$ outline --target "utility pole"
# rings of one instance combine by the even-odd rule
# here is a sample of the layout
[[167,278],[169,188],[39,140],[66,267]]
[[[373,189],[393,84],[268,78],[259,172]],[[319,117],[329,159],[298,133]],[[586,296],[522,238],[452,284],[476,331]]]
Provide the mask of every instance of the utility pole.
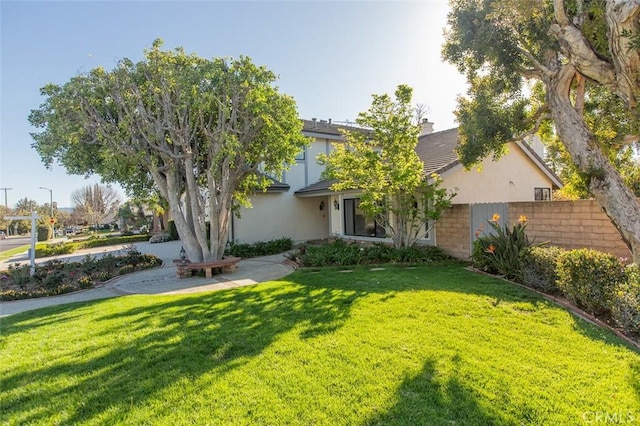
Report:
[[5,188],[0,188],[0,190],[4,191],[5,208],[6,206],[8,209],[7,196],[7,192],[8,190],[12,190],[14,188],[10,188],[4,187]]

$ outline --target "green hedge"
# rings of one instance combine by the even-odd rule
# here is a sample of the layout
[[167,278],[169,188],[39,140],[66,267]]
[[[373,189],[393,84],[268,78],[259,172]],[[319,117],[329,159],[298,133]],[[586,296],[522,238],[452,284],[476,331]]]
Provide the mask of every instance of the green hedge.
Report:
[[417,246],[398,249],[382,244],[373,244],[369,246],[362,247],[356,243],[348,242],[340,239],[332,243],[320,246],[301,247],[297,256],[303,265],[316,267],[325,266],[340,266],[364,264],[409,263],[418,263],[451,259],[442,250],[434,246]]
[[606,314],[609,310],[613,297],[619,286],[628,282],[624,267],[618,258],[610,254],[604,253],[589,249],[578,249],[562,253],[558,259],[557,268],[558,279],[557,283],[560,290],[579,307],[594,314]]
[[611,311],[613,319],[622,327],[627,334],[640,338],[640,265],[633,265],[626,268],[627,278],[627,282],[616,289],[611,302]]
[[42,243],[36,245],[36,257],[39,258],[65,254],[70,254],[84,248],[91,248],[122,244],[123,245],[138,242],[148,241],[150,235],[142,234],[141,235],[125,236],[108,237],[92,238],[83,240],[50,244]]
[[248,258],[260,256],[264,256],[282,253],[292,249],[293,247],[293,242],[291,238],[287,237],[281,237],[283,238],[267,241],[262,241],[251,244],[244,244],[231,243],[225,253],[229,255],[244,258]]
[[557,285],[558,278],[557,267],[557,262],[559,258],[566,250],[559,247],[551,246],[546,247],[531,247],[523,257],[522,262],[522,283],[527,286],[545,293],[552,294],[561,293]]

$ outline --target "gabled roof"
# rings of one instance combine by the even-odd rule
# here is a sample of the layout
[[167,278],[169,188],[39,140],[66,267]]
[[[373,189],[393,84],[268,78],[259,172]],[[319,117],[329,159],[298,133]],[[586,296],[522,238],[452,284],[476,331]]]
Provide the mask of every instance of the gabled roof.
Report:
[[458,141],[458,129],[455,128],[420,136],[415,150],[424,165],[425,176],[429,176],[433,173],[441,173],[461,163],[460,162],[455,151]]
[[352,132],[361,132],[367,134],[371,133],[371,130],[357,126],[357,125],[349,123],[346,124],[333,122],[330,120],[302,120],[303,124],[303,131],[307,136],[312,135],[316,135],[320,136],[325,135],[329,135],[339,140],[344,139],[340,130],[344,130]]
[[330,188],[332,184],[339,182],[336,180],[320,180],[320,181],[302,188],[293,194],[300,195],[308,195],[306,194],[320,195],[317,193],[322,193],[327,191],[331,191]]
[[[429,176],[433,173],[441,174],[455,167],[462,165],[455,150],[457,146],[459,137],[458,128],[453,128],[420,136],[415,151],[424,165],[425,176]],[[547,166],[542,158],[535,152],[531,146],[523,142],[516,142],[515,145],[550,179],[555,187],[560,189],[563,185],[559,177]],[[325,195],[331,193],[330,186],[336,181],[332,180],[322,180],[294,192],[298,196]],[[317,132],[326,132],[326,134],[339,134],[336,125],[328,122],[316,122],[305,120],[305,129],[310,126]],[[354,129],[345,126],[348,129]]]
[[[416,152],[421,160],[424,164],[424,171],[426,176],[436,173],[440,174],[448,170],[461,164],[455,151],[458,144],[459,133],[457,128],[450,129],[421,136],[416,147]],[[561,188],[563,185],[560,178],[548,167],[544,161],[534,150],[530,145],[524,142],[519,141],[514,143],[552,182],[555,188]]]

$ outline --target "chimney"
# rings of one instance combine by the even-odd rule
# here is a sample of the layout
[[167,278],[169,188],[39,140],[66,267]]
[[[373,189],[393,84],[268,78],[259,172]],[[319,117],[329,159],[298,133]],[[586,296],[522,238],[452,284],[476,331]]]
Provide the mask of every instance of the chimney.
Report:
[[331,125],[332,124],[332,120],[330,117],[328,120],[328,124]]
[[312,118],[313,124],[313,128],[316,129],[317,129],[317,124],[316,120],[317,120],[316,118]]
[[418,136],[421,136],[433,133],[433,124],[435,123],[429,122],[426,118],[422,120],[421,124],[420,135]]

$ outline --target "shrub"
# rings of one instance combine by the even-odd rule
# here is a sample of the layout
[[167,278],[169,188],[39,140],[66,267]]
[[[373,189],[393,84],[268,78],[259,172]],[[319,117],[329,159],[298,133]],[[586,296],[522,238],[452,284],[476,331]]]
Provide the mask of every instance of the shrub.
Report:
[[118,272],[118,275],[123,275],[134,272],[135,270],[134,266],[132,265],[125,265],[120,268]]
[[262,241],[251,244],[244,244],[230,243],[229,247],[226,251],[227,254],[234,256],[245,258],[249,258],[259,256],[264,256],[282,253],[293,248],[293,240],[287,236],[282,238],[268,241]]
[[624,265],[615,256],[589,249],[579,249],[565,252],[559,256],[557,269],[558,277],[557,285],[562,292],[578,306],[594,314],[605,314],[609,312],[610,303],[613,299],[616,289],[627,281]]
[[84,289],[91,288],[93,285],[93,281],[91,277],[89,276],[84,276],[80,278],[77,280],[79,288]]
[[111,272],[107,271],[101,271],[95,274],[96,281],[103,282],[107,281],[112,278],[112,276]]
[[479,237],[474,243],[474,248],[472,254],[472,259],[475,266],[488,272],[501,274],[507,278],[521,281],[522,273],[522,257],[531,245],[525,232],[527,224],[527,217],[521,216],[517,224],[511,229],[506,225],[503,227],[499,225],[500,215],[494,214],[493,218],[488,222],[496,234]]
[[149,239],[149,243],[162,243],[167,242],[172,240],[171,236],[169,234],[165,233],[162,233],[154,235]]
[[19,286],[22,290],[26,290],[26,285],[30,282],[31,278],[30,273],[30,267],[28,264],[22,265],[19,262],[14,265],[9,265],[8,269],[8,273],[11,277],[14,283]]
[[168,232],[172,240],[177,240],[181,239],[179,237],[175,223],[173,220],[169,220],[167,224],[168,226]]
[[47,270],[42,280],[42,286],[50,290],[55,290],[62,285],[67,275],[61,271],[53,270]]
[[617,288],[611,302],[611,314],[617,324],[621,326],[626,333],[632,336],[640,337],[640,265],[633,265],[626,268],[627,278],[627,282]]
[[341,266],[363,264],[380,264],[397,262],[414,263],[450,259],[441,249],[431,246],[417,246],[397,249],[393,247],[377,243],[367,247],[361,247],[355,242],[350,243],[339,239],[332,243],[321,246],[315,246],[305,247],[300,250],[299,259],[306,266]]
[[105,238],[99,238],[91,240],[86,240],[81,243],[81,248],[92,248],[105,246],[119,244],[131,244],[137,242],[145,242],[149,239],[148,235],[132,235],[128,236],[124,236]]
[[36,247],[36,257],[40,258],[44,257],[53,256],[72,253],[79,248],[79,243],[69,242],[59,242],[61,243],[47,244],[38,244]]
[[548,247],[531,247],[524,256],[522,264],[522,283],[527,286],[545,293],[554,294],[561,292],[556,283],[558,279],[557,268],[557,263],[559,256],[566,251],[560,247],[550,246]]
[[38,225],[36,229],[37,241],[45,241],[49,239],[50,237],[50,232],[51,230],[49,226],[43,225]]

